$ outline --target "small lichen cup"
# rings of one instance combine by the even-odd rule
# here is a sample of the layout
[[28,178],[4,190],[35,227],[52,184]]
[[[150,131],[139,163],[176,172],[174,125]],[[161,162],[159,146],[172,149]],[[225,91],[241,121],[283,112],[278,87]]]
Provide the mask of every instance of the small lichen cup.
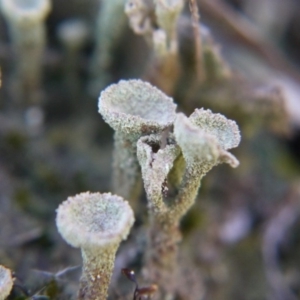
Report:
[[82,275],[79,288],[78,299],[83,300],[101,300],[106,299],[109,285],[113,269],[116,252],[121,241],[126,239],[134,222],[134,217],[133,212],[128,203],[121,197],[107,193],[93,193],[85,192],[69,198],[61,204],[57,210],[56,224],[59,232],[66,241],[72,246],[81,248],[83,262]]
[[136,153],[136,143],[141,136],[162,132],[173,124],[176,116],[176,104],[174,104],[173,99],[169,97],[155,87],[146,82],[139,80],[121,80],[119,83],[111,85],[101,92],[99,100],[99,111],[103,118],[115,131],[115,139],[113,159],[113,188],[115,193],[133,202],[140,195],[141,187],[141,178]]
[[10,269],[3,267],[5,266],[0,265],[0,300],[4,300],[7,298],[11,291],[13,286],[13,281],[12,274]]
[[[145,262],[144,274],[147,279],[158,284],[159,288],[157,294],[159,299],[174,299],[178,281],[176,264],[178,257],[178,245],[181,240],[181,234],[179,228],[180,221],[194,203],[203,177],[215,166],[221,163],[227,163],[232,167],[237,167],[240,162],[227,150],[238,146],[240,139],[240,133],[237,125],[234,121],[226,119],[222,114],[213,114],[210,110],[196,109],[194,113],[188,118],[181,113],[177,114],[174,124],[174,136],[171,132],[165,139],[167,143],[161,148],[161,137],[157,134],[139,138],[137,145],[137,156],[141,167],[144,185],[148,200],[148,209],[150,221],[147,252]],[[171,193],[167,190],[171,187]]]

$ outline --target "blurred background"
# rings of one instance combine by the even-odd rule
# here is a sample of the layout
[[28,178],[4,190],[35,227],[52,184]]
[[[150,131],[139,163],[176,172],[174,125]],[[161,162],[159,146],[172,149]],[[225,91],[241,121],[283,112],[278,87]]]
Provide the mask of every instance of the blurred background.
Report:
[[[75,295],[81,265],[80,250],[69,247],[58,234],[55,225],[55,209],[67,197],[83,191],[100,192],[111,191],[111,172],[113,132],[97,112],[99,93],[108,85],[121,79],[138,78],[149,81],[174,99],[180,111],[190,114],[196,108],[208,108],[238,122],[243,141],[233,152],[240,161],[240,167],[231,170],[226,164],[216,167],[203,179],[196,204],[182,221],[183,240],[178,264],[181,274],[178,299],[240,300],[289,300],[300,299],[300,22],[300,2],[296,0],[198,0],[185,3],[176,22],[176,49],[159,52],[157,44],[150,40],[146,30],[138,34],[133,25],[134,14],[127,16],[123,7],[131,2],[123,0],[99,0],[39,1],[48,4],[44,14],[33,21],[19,21],[17,13],[8,13],[2,0],[0,23],[0,61],[1,73],[0,104],[0,263],[12,269],[16,275],[15,285],[9,299],[69,299]],[[138,274],[141,285],[144,279],[139,274],[142,264],[147,217],[145,196],[142,196],[135,227],[129,239],[118,252],[115,271],[111,286],[110,299],[132,299],[132,283],[121,275],[121,268],[132,268]],[[149,25],[155,31],[158,27],[151,0],[133,2],[144,3],[139,30]],[[13,0],[20,5],[36,5],[37,0]],[[195,17],[195,3],[200,12],[200,25]]]

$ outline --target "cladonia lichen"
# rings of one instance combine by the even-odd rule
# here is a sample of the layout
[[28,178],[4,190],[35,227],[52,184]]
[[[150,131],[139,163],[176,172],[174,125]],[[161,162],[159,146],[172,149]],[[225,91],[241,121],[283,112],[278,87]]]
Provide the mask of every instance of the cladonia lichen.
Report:
[[83,261],[82,276],[80,282],[78,297],[79,300],[101,300],[106,299],[114,265],[115,255],[121,241],[126,239],[134,222],[133,212],[128,203],[118,196],[107,193],[90,193],[86,192],[69,198],[58,207],[56,222],[59,231],[63,238],[72,246],[81,248]]
[[[119,158],[115,158],[114,167],[126,174],[128,180],[128,169],[138,177],[137,168],[129,165],[137,159],[140,165],[144,186],[148,198],[149,228],[147,252],[145,258],[144,274],[149,281],[159,285],[158,299],[173,299],[176,291],[176,266],[178,247],[181,237],[179,225],[181,219],[193,204],[197,195],[201,180],[213,167],[221,163],[226,163],[233,167],[237,167],[240,162],[227,150],[238,146],[241,137],[236,122],[226,119],[222,114],[214,114],[210,110],[196,109],[189,118],[181,113],[175,114],[175,105],[172,100],[148,84],[141,81],[122,81],[118,85],[124,85],[126,89],[113,85],[102,93],[100,99],[99,109],[104,118],[118,133],[117,139],[124,141],[115,143],[116,151],[127,151],[130,155],[119,154]],[[127,163],[126,168],[122,170],[122,165]],[[166,109],[166,105],[171,107],[170,111]]]
[[172,299],[176,292],[176,278],[177,274],[176,265],[178,250],[178,245],[181,239],[179,224],[181,219],[193,204],[197,195],[201,180],[213,167],[221,163],[226,163],[233,167],[237,167],[240,162],[227,150],[238,146],[240,139],[240,132],[235,122],[227,119],[222,114],[214,114],[210,110],[196,109],[189,118],[181,113],[175,114],[176,106],[171,99],[149,84],[138,80],[128,80],[111,86],[101,93],[99,105],[99,110],[105,120],[116,131],[115,138],[114,174],[115,184],[115,189],[122,187],[121,194],[125,192],[129,199],[134,198],[130,191],[138,180],[139,174],[136,160],[140,164],[143,181],[148,201],[148,210],[150,222],[147,251],[145,258],[144,276],[151,282],[159,285],[158,299]]
[[16,97],[20,99],[25,99],[25,102],[33,104],[40,101],[40,86],[42,75],[42,64],[46,40],[45,23],[46,18],[51,9],[51,0],[34,0],[30,1],[22,0],[1,0],[0,5],[1,11],[5,18],[8,24],[10,36],[12,41],[14,50],[16,55],[16,72],[15,76],[16,84],[12,89],[16,89]]
[[133,201],[140,195],[141,185],[141,178],[136,153],[136,145],[137,141],[140,137],[148,134],[161,132],[173,124],[176,114],[175,115],[176,106],[171,98],[167,96],[156,88],[147,83],[140,80],[133,80],[125,81],[123,80],[118,83],[111,85],[102,92],[99,99],[99,111],[106,122],[115,130],[113,162],[113,189],[115,193]]

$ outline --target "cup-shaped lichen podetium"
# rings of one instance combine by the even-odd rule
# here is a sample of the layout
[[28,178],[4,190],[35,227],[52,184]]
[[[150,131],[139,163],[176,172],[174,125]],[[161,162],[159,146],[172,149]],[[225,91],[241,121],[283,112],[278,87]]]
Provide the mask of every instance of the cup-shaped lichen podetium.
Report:
[[10,270],[1,265],[0,266],[0,300],[5,300],[8,296],[10,293],[13,286],[13,281],[12,274]]
[[[188,118],[182,114],[178,114],[174,125],[175,140],[170,133],[164,147],[160,147],[162,135],[152,135],[140,138],[137,144],[137,156],[141,166],[145,189],[147,194],[150,222],[149,237],[146,257],[145,276],[159,285],[159,299],[173,299],[176,292],[176,267],[178,247],[181,237],[179,230],[179,222],[194,202],[200,185],[201,178],[214,166],[223,162],[229,163],[233,168],[239,164],[236,158],[225,150],[238,146],[240,139],[240,135],[236,123],[219,114],[214,114],[208,110],[197,110]],[[167,192],[169,185],[173,186],[171,192]]]
[[141,179],[139,167],[136,156],[136,144],[138,139],[142,136],[161,132],[172,126],[175,116],[176,105],[173,103],[173,99],[167,96],[162,92],[148,83],[138,80],[133,80],[123,81],[123,80],[118,83],[111,85],[102,92],[99,99],[99,111],[105,120],[115,131],[115,137],[113,169],[113,176],[114,192],[132,201],[138,198],[141,190]]
[[145,257],[145,263],[143,271],[145,278],[151,282],[156,283],[159,287],[157,294],[158,299],[172,299],[177,280],[176,265],[177,260],[178,244],[181,239],[177,220],[171,220],[169,217],[169,209],[174,199],[168,196],[168,183],[167,179],[176,159],[180,154],[180,149],[176,143],[172,135],[167,138],[166,145],[161,149],[161,136],[157,135],[151,135],[140,138],[137,144],[137,156],[141,166],[144,185],[148,201],[149,225],[147,251]]
[[86,192],[69,198],[58,207],[56,221],[58,230],[62,236],[70,245],[81,248],[83,260],[83,268],[78,297],[81,300],[102,300],[107,298],[108,288],[114,265],[115,255],[121,241],[126,239],[134,221],[133,212],[128,203],[118,196],[107,193],[102,194],[98,193],[90,193]]
[[241,138],[239,130],[237,125],[234,121],[226,119],[222,114],[213,114],[210,110],[196,109],[194,113],[188,118],[182,114],[178,114],[174,126],[174,132],[177,142],[180,147],[186,164],[185,171],[176,200],[171,210],[172,217],[179,220],[187,211],[194,202],[200,185],[201,179],[215,166],[221,163],[227,163],[232,167],[238,167],[239,161],[230,153],[227,150],[238,146]]
[[33,103],[39,100],[40,91],[39,91],[41,79],[42,62],[46,39],[46,34],[44,21],[51,8],[51,0],[0,0],[1,10],[8,24],[9,31],[15,53],[17,57],[16,60],[17,81],[18,86],[16,86],[17,97],[24,99],[28,102]]

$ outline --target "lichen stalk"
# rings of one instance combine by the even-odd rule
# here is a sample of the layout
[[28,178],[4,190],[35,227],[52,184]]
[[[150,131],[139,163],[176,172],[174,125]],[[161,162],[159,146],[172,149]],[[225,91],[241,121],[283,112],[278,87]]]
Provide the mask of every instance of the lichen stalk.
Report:
[[[208,110],[196,110],[189,118],[178,113],[174,125],[174,136],[171,132],[166,138],[161,134],[152,135],[140,138],[137,144],[137,156],[141,167],[144,184],[148,200],[148,209],[150,221],[150,226],[146,259],[145,275],[159,286],[159,299],[172,299],[176,292],[176,272],[178,245],[181,239],[181,235],[178,228],[182,217],[186,214],[195,201],[202,178],[215,166],[225,162],[236,168],[238,164],[237,158],[225,150],[238,146],[240,139],[240,135],[236,123],[219,114],[214,114]],[[171,192],[169,192],[169,179],[171,184]],[[166,143],[161,143],[163,138]]]
[[179,188],[179,192],[170,208],[168,216],[171,219],[175,220],[179,223],[181,218],[184,216],[194,203],[195,200],[199,189],[201,184],[201,180],[204,175],[193,176],[190,171],[190,170],[187,169],[183,178],[183,180],[180,190]]
[[136,154],[136,144],[139,138],[154,133],[159,133],[171,126],[176,116],[176,106],[173,102],[173,99],[169,97],[153,86],[146,82],[139,80],[130,80],[126,81],[122,80],[119,83],[111,85],[101,92],[99,100],[99,111],[105,120],[115,131],[114,160],[113,180],[117,193],[128,199],[133,203],[137,200],[141,189],[139,187],[141,182],[140,175],[140,169],[138,165]]
[[19,84],[19,90],[28,103],[35,103],[39,102],[39,92],[42,76],[42,67],[43,55],[46,41],[45,34],[45,28],[44,24],[38,24],[28,28],[25,30],[18,26],[10,26],[10,31],[13,38],[12,39],[16,56],[17,76]]
[[167,139],[168,144],[163,149],[159,149],[162,143],[160,135],[152,135],[141,138],[138,142],[137,149],[138,158],[141,166],[144,183],[148,201],[148,209],[150,221],[148,236],[148,245],[145,260],[144,275],[150,282],[154,282],[159,286],[159,290],[157,294],[158,299],[172,299],[176,288],[175,284],[177,275],[177,269],[176,264],[178,256],[178,245],[181,240],[181,234],[179,230],[179,221],[171,218],[169,205],[164,200],[164,196],[167,192],[164,188],[164,184],[166,180],[167,176],[180,152],[178,147],[174,143],[174,139],[171,138]]
[[99,90],[106,86],[109,81],[111,81],[111,69],[113,62],[113,54],[119,43],[126,27],[127,18],[124,12],[124,4],[125,0],[105,0],[101,2],[101,8],[99,9],[94,33],[96,45],[90,64],[91,80],[90,89],[92,94],[97,94]]
[[145,259],[145,264],[143,272],[145,277],[151,282],[156,283],[159,287],[156,297],[159,299],[172,299],[176,288],[176,284],[178,277],[178,270],[177,265],[179,248],[179,244],[182,238],[179,228],[179,223],[167,223],[165,216],[153,215],[150,221],[150,227],[148,235],[148,250]]
[[155,0],[155,11],[158,23],[160,27],[166,32],[167,38],[167,46],[170,53],[175,53],[178,51],[177,30],[177,21],[180,13],[181,13],[184,3],[184,1],[180,0]]
[[[122,135],[121,135],[116,132],[114,135],[113,162],[113,192],[125,198],[129,199],[134,200],[138,198],[141,192],[142,186],[142,182],[140,174],[140,167],[137,160],[136,155],[136,142],[127,139]],[[132,204],[135,205],[135,201],[132,201]]]
[[25,99],[26,104],[33,104],[39,102],[41,99],[41,92],[40,88],[42,77],[42,64],[46,41],[46,33],[44,21],[51,8],[51,4],[49,0],[43,0],[32,3],[24,1],[23,2],[19,2],[11,0],[2,0],[1,5],[1,9],[5,17],[8,24],[11,39],[16,57],[15,65],[16,65],[16,86],[13,86],[16,98]]
[[92,193],[86,192],[70,197],[60,205],[57,211],[57,215],[56,222],[58,230],[67,243],[75,247],[81,248],[83,260],[83,271],[78,295],[78,299],[83,300],[105,300],[107,295],[117,249],[121,241],[126,239],[134,222],[133,212],[128,203],[121,197],[107,193]]
[[80,79],[78,66],[80,65],[81,55],[81,51],[84,46],[88,40],[90,34],[88,26],[86,22],[78,18],[70,19],[63,22],[59,25],[57,33],[60,40],[64,48],[64,74],[66,85],[68,88],[70,95],[74,100],[80,98]]
[[80,285],[78,295],[78,300],[102,300],[107,298],[108,292],[107,288],[110,282],[114,266],[115,255],[117,250],[117,245],[111,247],[108,249],[97,249],[95,252],[95,249],[83,248],[82,251],[83,264],[82,269],[82,275],[80,281]]

